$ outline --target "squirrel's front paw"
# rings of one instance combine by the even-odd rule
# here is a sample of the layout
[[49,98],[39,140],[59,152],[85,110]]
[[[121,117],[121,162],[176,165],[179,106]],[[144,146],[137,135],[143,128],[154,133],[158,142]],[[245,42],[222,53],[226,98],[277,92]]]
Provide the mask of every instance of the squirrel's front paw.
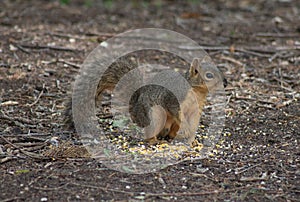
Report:
[[168,128],[163,128],[159,134],[157,135],[157,139],[160,139],[161,140],[166,138],[169,134],[170,133],[170,129]]
[[157,139],[156,135],[155,137],[149,138],[145,140],[149,145],[155,145],[160,144],[167,143],[169,142],[165,140],[161,140]]

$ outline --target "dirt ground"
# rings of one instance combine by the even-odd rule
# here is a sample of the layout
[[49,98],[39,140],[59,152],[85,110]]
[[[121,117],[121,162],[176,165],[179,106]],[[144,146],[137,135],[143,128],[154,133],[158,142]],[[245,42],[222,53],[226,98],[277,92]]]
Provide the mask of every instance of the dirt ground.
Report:
[[[255,0],[227,1],[223,0],[205,1],[133,1],[116,1],[102,0],[39,1],[4,0],[0,2],[0,173],[0,201],[173,201],[300,201],[300,151],[299,147],[300,123],[300,0]],[[226,90],[228,101],[226,108],[226,119],[222,144],[209,158],[170,166],[158,172],[140,175],[123,173],[111,170],[94,160],[86,158],[49,158],[43,154],[55,143],[67,141],[77,142],[75,131],[64,129],[64,102],[70,94],[73,82],[81,64],[89,53],[101,42],[117,34],[127,30],[146,27],[165,28],[184,34],[200,44],[224,72],[228,82]]]

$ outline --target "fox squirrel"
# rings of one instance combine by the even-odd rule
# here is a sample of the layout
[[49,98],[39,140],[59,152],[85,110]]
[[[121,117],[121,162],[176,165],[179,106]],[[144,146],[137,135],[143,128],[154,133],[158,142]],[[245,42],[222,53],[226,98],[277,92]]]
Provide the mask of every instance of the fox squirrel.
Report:
[[[226,86],[226,80],[221,72],[213,64],[209,57],[205,56],[203,59],[195,58],[192,62],[189,69],[184,75],[180,75],[181,79],[174,79],[177,75],[167,72],[165,76],[160,75],[164,73],[159,73],[161,78],[166,78],[163,83],[155,84],[155,83],[143,86],[134,92],[130,99],[129,106],[129,110],[132,121],[141,127],[145,128],[145,138],[151,145],[161,141],[170,141],[175,138],[187,138],[190,144],[194,143],[195,136],[202,110],[205,104],[208,92],[217,88],[220,84]],[[113,90],[122,77],[129,72],[137,67],[137,64],[128,58],[125,58],[114,63],[104,72],[98,85],[95,97],[96,106],[101,102],[102,93],[106,90]],[[66,112],[67,118],[67,122],[71,123],[71,101]],[[164,86],[171,87],[176,85],[176,89],[180,91],[180,96],[174,94],[174,92]],[[178,83],[174,82],[181,81]]]
[[[183,75],[177,75],[171,71],[163,72],[159,74],[160,85],[152,84],[143,86],[134,93],[130,99],[129,108],[131,119],[141,127],[145,127],[145,138],[150,144],[154,144],[162,140],[170,141],[176,138],[185,138],[189,144],[193,145],[195,139],[195,135],[203,108],[206,102],[206,97],[209,92],[217,89],[220,84],[226,86],[227,82],[222,74],[213,64],[209,57],[205,57],[201,60],[196,57],[192,62],[189,70]],[[175,90],[180,90],[178,95]],[[177,95],[174,95],[174,90]],[[163,73],[167,75],[162,76]]]

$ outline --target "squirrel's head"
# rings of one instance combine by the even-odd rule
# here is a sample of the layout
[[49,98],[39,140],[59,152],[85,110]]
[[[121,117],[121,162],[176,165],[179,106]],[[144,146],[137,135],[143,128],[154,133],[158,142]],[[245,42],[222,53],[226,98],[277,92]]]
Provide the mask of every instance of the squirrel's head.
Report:
[[224,77],[223,73],[219,70],[210,58],[210,57],[206,56],[202,59],[198,58],[194,58],[192,62],[189,70],[187,73],[187,79],[188,79],[191,86],[194,87],[206,88],[208,91],[212,91],[217,89],[218,88],[224,86],[225,88],[227,84],[227,80]]

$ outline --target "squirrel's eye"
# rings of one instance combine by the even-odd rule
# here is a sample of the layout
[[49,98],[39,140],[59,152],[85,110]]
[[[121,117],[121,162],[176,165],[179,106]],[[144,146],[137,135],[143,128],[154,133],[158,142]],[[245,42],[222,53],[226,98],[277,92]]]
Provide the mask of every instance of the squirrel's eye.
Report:
[[210,72],[206,72],[208,73],[205,73],[205,76],[207,80],[210,80],[214,78],[214,74]]

